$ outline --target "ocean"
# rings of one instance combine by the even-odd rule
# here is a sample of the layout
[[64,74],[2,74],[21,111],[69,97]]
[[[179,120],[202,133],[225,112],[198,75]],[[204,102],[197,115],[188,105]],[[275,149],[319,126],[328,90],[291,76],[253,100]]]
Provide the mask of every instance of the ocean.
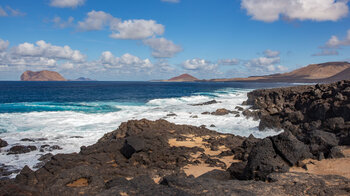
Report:
[[[62,149],[52,150],[51,154],[79,152],[81,146],[92,145],[106,133],[117,129],[120,124],[129,120],[145,118],[151,120],[164,119],[177,124],[185,124],[199,126],[204,125],[208,128],[219,132],[236,134],[242,136],[248,136],[252,134],[256,137],[262,138],[267,136],[279,134],[273,130],[261,132],[257,129],[259,122],[241,116],[236,118],[233,113],[223,116],[203,115],[202,112],[212,112],[220,108],[224,108],[234,111],[236,106],[249,107],[240,105],[247,99],[247,93],[254,89],[290,86],[294,84],[278,83],[250,83],[228,82],[224,83],[198,82],[167,83],[159,82],[102,82],[92,81],[90,82],[0,82],[0,138],[6,141],[10,144],[0,150],[0,163],[15,169],[23,168],[26,164],[32,168],[39,162],[38,158],[49,152],[36,150],[25,154],[7,155],[7,151],[14,145],[35,145],[39,150],[41,145],[59,145]],[[206,102],[214,99],[217,100],[217,104],[198,106],[190,105]],[[20,141],[25,138],[29,138],[35,141]],[[166,116],[169,114],[176,114],[176,116]]]

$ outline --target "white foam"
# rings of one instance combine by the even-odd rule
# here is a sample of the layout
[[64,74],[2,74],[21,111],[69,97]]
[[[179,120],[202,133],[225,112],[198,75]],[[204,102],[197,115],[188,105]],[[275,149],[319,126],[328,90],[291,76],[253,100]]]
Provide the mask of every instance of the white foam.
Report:
[[[46,152],[33,151],[29,153],[17,155],[6,155],[8,149],[13,146],[18,144],[27,145],[35,145],[39,149],[41,145],[47,144],[52,145],[58,145],[64,149],[52,151],[53,154],[79,152],[81,146],[93,144],[106,133],[115,130],[123,122],[133,119],[140,119],[145,118],[151,120],[156,120],[162,118],[177,124],[185,124],[198,126],[203,125],[210,129],[225,133],[231,133],[242,136],[248,136],[252,134],[257,137],[262,138],[268,136],[278,134],[272,130],[264,132],[260,132],[257,127],[260,122],[247,119],[242,115],[238,118],[233,114],[223,116],[203,115],[202,112],[212,112],[220,108],[225,108],[229,110],[235,110],[235,106],[248,107],[239,105],[247,99],[247,94],[248,90],[228,89],[222,89],[213,93],[197,94],[187,97],[176,98],[158,99],[151,100],[144,105],[134,105],[116,104],[120,111],[108,113],[86,113],[66,111],[58,112],[5,113],[0,114],[0,129],[4,129],[8,131],[1,134],[1,138],[9,143],[8,147],[1,149],[0,156],[0,163],[13,166],[17,168],[22,168],[26,165],[32,168],[38,163],[37,159]],[[220,103],[200,106],[191,106],[190,104],[202,103],[214,99]],[[28,142],[19,141],[24,138],[48,138],[44,141]],[[168,113],[174,113],[178,116],[166,117]],[[72,138],[72,136],[81,136],[84,138]],[[215,127],[210,127],[210,125],[215,125]],[[196,116],[199,118],[192,118]]]

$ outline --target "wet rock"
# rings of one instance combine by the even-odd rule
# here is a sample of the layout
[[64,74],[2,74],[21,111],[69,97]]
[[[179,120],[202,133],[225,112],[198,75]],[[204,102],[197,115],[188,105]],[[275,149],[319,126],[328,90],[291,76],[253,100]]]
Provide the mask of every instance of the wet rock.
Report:
[[192,106],[198,106],[209,105],[219,103],[221,103],[216,101],[216,100],[212,100],[207,102],[195,104],[189,104]]
[[259,112],[257,111],[252,111],[248,109],[245,110],[241,113],[248,118],[252,118],[254,120],[259,120]]
[[198,116],[196,115],[194,115],[189,117],[193,118],[198,118]]
[[235,109],[237,109],[239,111],[243,111],[245,109],[239,106],[236,106]]
[[209,115],[211,113],[209,112],[204,112],[200,114],[204,115]]
[[177,116],[175,113],[171,113],[169,114],[165,115],[168,117]]
[[8,143],[4,140],[0,139],[0,148],[8,146]]
[[62,148],[60,146],[56,145],[52,145],[52,146],[45,144],[46,145],[41,145],[40,148],[39,152],[40,150],[40,152],[51,151],[49,152],[56,150],[62,150]]
[[240,117],[240,115],[238,114],[236,114],[235,117]]
[[218,115],[218,116],[222,115],[226,115],[232,112],[224,108],[220,108],[222,109],[217,109],[216,111],[211,113],[211,115]]
[[210,127],[217,127],[213,124],[211,124]]
[[69,138],[75,138],[79,139],[80,138],[85,138],[81,136],[72,136]]
[[33,168],[37,169],[43,167],[47,162],[51,160],[51,159],[54,155],[50,153],[46,153],[48,154],[43,155],[38,159],[40,162],[36,164]]
[[28,138],[24,138],[19,141],[35,142],[35,140],[33,139]]
[[37,150],[36,146],[26,146],[19,145],[11,147],[8,153],[7,153],[8,155],[13,154],[20,154],[27,153],[32,151]]

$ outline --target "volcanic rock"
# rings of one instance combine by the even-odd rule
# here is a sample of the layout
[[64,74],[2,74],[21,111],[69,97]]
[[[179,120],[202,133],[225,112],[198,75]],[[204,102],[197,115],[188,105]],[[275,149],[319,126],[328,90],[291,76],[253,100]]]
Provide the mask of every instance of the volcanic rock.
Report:
[[45,71],[40,71],[36,72],[28,71],[24,72],[21,76],[21,81],[65,81],[67,80],[63,77],[57,72],[44,70]]
[[0,148],[5,147],[9,144],[4,140],[0,139]]
[[10,148],[8,153],[7,153],[8,155],[13,154],[20,154],[27,153],[32,151],[37,150],[36,146],[28,146],[16,145],[18,146],[14,146]]

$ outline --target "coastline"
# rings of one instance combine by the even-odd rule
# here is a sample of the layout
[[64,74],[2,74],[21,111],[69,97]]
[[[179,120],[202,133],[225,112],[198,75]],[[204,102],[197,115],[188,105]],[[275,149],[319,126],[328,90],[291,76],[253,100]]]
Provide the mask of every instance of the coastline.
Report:
[[[350,187],[350,182],[347,175],[335,175],[328,173],[324,176],[314,170],[303,161],[309,159],[316,159],[321,162],[334,159],[343,163],[349,160],[348,149],[339,145],[348,145],[349,117],[349,81],[344,81],[331,84],[282,88],[265,90],[256,90],[248,94],[248,99],[246,104],[251,105],[253,110],[244,110],[243,113],[249,118],[257,118],[261,119],[259,129],[272,128],[283,129],[285,132],[276,136],[260,139],[251,136],[243,137],[215,132],[202,127],[183,125],[176,125],[163,120],[153,121],[145,120],[134,120],[124,123],[115,131],[105,134],[96,144],[86,147],[82,147],[79,153],[55,155],[46,162],[43,167],[34,172],[26,166],[15,179],[1,180],[0,185],[3,190],[0,195],[8,192],[12,193],[37,194],[67,194],[74,195],[81,194],[92,195],[96,194],[105,195],[113,194],[144,195],[158,194],[163,195],[188,194],[215,194],[229,195],[252,194],[268,195],[287,194],[295,195],[303,193],[318,194],[326,192],[332,194],[347,194]],[[320,114],[315,116],[309,116],[309,114]],[[297,166],[297,170],[289,170]],[[304,101],[310,99],[310,104]]]

